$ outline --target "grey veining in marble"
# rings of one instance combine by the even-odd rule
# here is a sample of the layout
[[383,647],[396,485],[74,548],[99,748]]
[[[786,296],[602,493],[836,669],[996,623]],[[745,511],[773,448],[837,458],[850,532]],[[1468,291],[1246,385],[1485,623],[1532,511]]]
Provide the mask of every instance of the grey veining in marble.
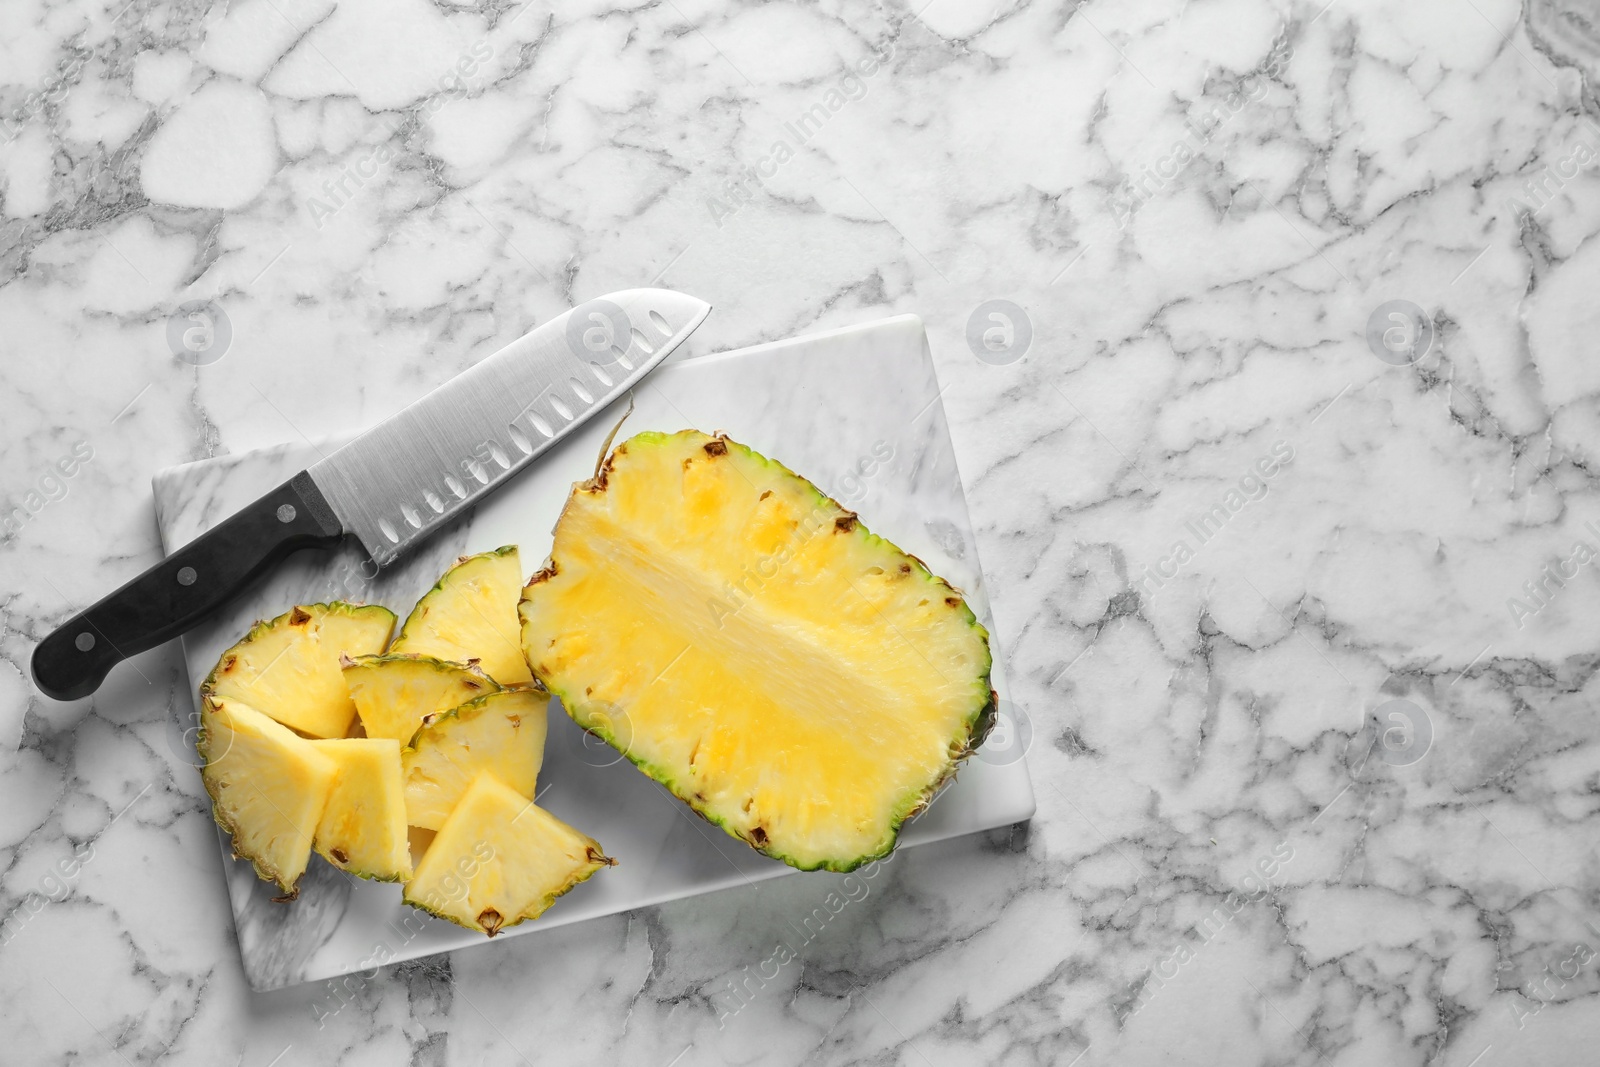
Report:
[[[1593,0],[1277,0],[544,4],[352,0],[15,2],[0,12],[0,998],[6,1058],[31,1063],[1075,1064],[1591,1065],[1600,1042],[1600,559],[1600,361],[1594,358],[1600,273],[1600,14]],[[783,878],[381,970],[349,983],[249,993],[205,809],[184,784],[189,679],[176,646],[137,656],[91,700],[57,705],[31,690],[25,661],[54,623],[159,556],[149,478],[172,464],[337,436],[384,416],[535,324],[594,294],[657,283],[714,303],[690,356],[908,313],[926,322],[1015,704],[1026,716],[1038,812],[1027,827],[909,849],[784,963],[778,944],[825,899],[810,879]]]

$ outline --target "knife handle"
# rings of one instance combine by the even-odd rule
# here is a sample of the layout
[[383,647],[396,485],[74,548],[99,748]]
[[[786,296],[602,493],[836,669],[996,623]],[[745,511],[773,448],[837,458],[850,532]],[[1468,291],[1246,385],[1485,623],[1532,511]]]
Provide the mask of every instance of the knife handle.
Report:
[[36,646],[31,663],[34,682],[44,694],[58,700],[75,700],[95,692],[114,664],[190,630],[288,553],[303,548],[335,545],[344,534],[339,521],[308,473],[304,471],[201,535],[153,567],[66,622]]

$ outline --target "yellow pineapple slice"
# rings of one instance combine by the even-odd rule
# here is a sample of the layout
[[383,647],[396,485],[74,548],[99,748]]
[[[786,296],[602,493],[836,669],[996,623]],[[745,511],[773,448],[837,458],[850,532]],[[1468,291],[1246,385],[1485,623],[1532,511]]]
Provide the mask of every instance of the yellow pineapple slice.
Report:
[[360,877],[384,881],[402,881],[412,876],[401,773],[401,744],[392,738],[316,740],[309,743],[338,764],[338,773],[315,833],[315,850],[334,865]]
[[476,776],[427,849],[404,893],[408,903],[462,926],[493,936],[500,931],[542,914],[554,900],[604,866],[613,864],[596,841],[562,822],[486,770]]
[[205,763],[201,776],[212,800],[215,820],[232,835],[234,854],[252,862],[260,878],[277,884],[288,900],[297,894],[297,883],[309,860],[315,833],[338,772],[338,763],[308,741],[266,715],[238,700],[203,692],[198,750]]
[[390,651],[428,655],[443,660],[463,663],[476,658],[484,672],[502,686],[529,684],[532,678],[522,652],[518,634],[517,603],[523,578],[517,546],[505,546],[490,552],[462,557],[417,604],[405,621]]
[[453,709],[429,717],[402,755],[404,790],[409,825],[438,831],[477,774],[486,769],[527,800],[533,798],[542,761],[547,727],[548,693],[527,689],[508,689],[485,695]]

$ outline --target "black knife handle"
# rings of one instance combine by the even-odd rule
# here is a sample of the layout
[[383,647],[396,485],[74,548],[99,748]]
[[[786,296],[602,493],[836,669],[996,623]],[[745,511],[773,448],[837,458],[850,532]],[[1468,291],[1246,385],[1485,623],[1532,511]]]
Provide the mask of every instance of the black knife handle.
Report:
[[115,663],[185,633],[234,596],[260,574],[296,549],[334,545],[344,536],[341,524],[307,472],[302,472],[201,535],[169,557],[66,622],[37,645],[31,660],[34,682],[44,694],[58,700],[78,699],[95,691]]

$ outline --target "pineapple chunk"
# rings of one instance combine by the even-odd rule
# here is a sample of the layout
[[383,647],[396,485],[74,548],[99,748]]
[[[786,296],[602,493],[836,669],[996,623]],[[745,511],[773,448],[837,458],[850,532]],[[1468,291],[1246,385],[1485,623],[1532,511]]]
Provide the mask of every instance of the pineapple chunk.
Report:
[[920,810],[986,734],[994,715],[987,633],[957,591],[786,467],[724,437],[685,432],[640,434],[616,448],[595,479],[575,486],[556,528],[549,565],[529,580],[520,607],[525,655],[532,669],[578,724],[599,734],[701,814],[759,850],[801,869],[850,870],[892,850],[903,821]]
[[443,661],[427,655],[393,654],[360,657],[344,665],[344,679],[368,737],[392,738],[404,744],[410,741],[427,715],[446,710],[501,688],[477,667]]
[[407,821],[414,826],[438,831],[478,773],[486,769],[527,800],[535,795],[537,776],[542,763],[547,727],[548,694],[526,688],[494,692],[427,719],[402,756]]
[[315,833],[315,850],[334,865],[358,876],[383,881],[402,881],[412,876],[404,796],[401,781],[401,745],[391,738],[317,740],[310,743],[338,764],[338,773]]
[[414,607],[389,651],[429,655],[444,660],[464,663],[476,658],[485,672],[500,685],[530,684],[532,679],[519,642],[517,607],[522,574],[517,546],[505,546],[494,551],[462,557]]
[[240,700],[303,734],[323,738],[345,737],[357,712],[339,668],[341,656],[360,656],[381,652],[395,624],[395,614],[382,606],[361,606],[336,602],[297,607],[273,620],[257,623],[242,640],[224,653],[203,686],[221,697]]
[[307,740],[243,702],[203,691],[198,751],[205,762],[201,777],[212,799],[216,822],[232,835],[235,855],[250,860],[260,878],[276,883],[289,900],[297,893],[296,885],[309,860],[315,832],[338,773],[339,764]]
[[552,816],[490,772],[482,771],[476,776],[424,854],[404,892],[406,901],[439,917],[491,936],[524,920],[538,918],[554,900],[601,868],[615,863],[604,855],[598,843]]

